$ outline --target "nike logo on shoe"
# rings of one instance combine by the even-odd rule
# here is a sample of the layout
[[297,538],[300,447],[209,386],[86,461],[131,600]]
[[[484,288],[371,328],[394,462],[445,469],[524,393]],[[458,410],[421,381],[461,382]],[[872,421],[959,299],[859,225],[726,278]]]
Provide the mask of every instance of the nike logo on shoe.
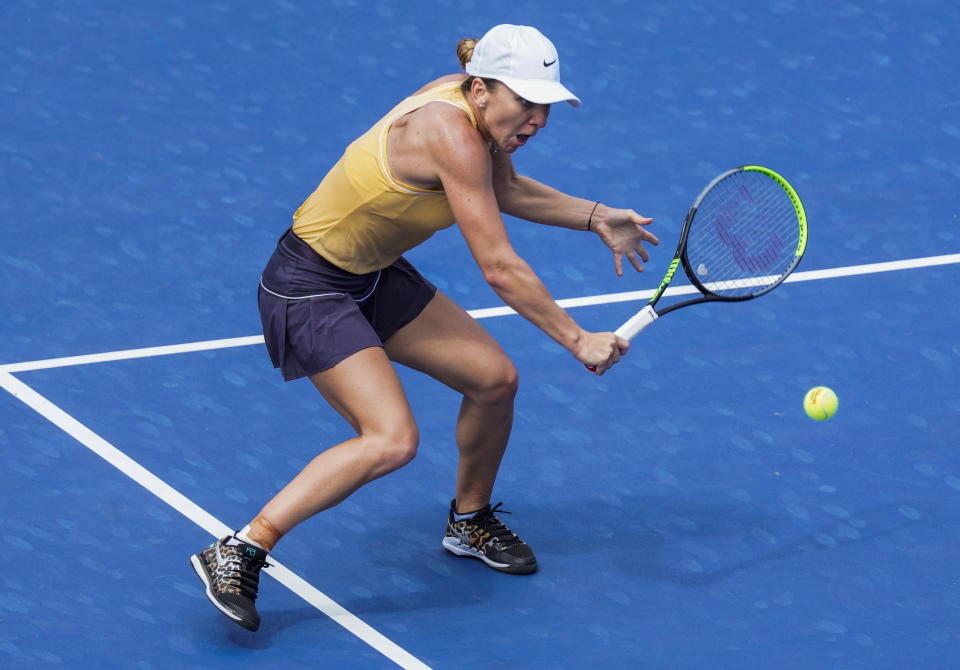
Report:
[[458,530],[456,526],[451,524],[450,528],[453,536],[463,544],[467,546],[471,546],[471,543],[469,535],[465,534]]

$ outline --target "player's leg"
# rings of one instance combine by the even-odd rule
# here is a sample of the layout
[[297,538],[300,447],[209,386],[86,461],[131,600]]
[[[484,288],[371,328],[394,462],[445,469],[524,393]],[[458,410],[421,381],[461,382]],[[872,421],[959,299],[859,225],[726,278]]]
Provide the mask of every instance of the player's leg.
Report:
[[[385,350],[392,360],[430,375],[463,395],[456,430],[456,440],[459,452],[454,509],[450,510],[444,547],[456,554],[479,558],[492,567],[506,572],[527,573],[536,571],[536,560],[530,548],[498,520],[489,504],[497,474],[511,432],[518,377],[516,369],[500,346],[480,324],[440,291],[417,317],[386,341]],[[470,519],[456,513],[479,512]]]
[[500,346],[484,328],[440,291],[415,320],[398,331],[385,344],[386,353],[394,361],[423,372],[445,384],[463,395],[456,431],[456,439],[460,456],[457,473],[456,496],[462,512],[476,509],[489,502],[496,477],[511,431],[518,380],[516,369]]
[[282,535],[304,520],[339,503],[363,485],[403,466],[415,456],[419,438],[417,427],[401,383],[382,348],[372,347],[354,354],[330,369],[313,375],[309,378],[324,397],[357,431],[357,436],[322,451],[262,509],[258,516],[264,518]]
[[323,451],[317,456],[278,493],[242,531],[218,541],[190,559],[194,569],[205,585],[208,598],[225,615],[250,630],[258,630],[260,619],[254,604],[258,594],[259,574],[268,553],[282,536],[303,520],[340,502],[361,486],[406,464],[416,453],[418,432],[403,389],[392,365],[381,347],[370,347],[353,354],[330,369],[310,376],[314,385],[357,431],[357,436]]

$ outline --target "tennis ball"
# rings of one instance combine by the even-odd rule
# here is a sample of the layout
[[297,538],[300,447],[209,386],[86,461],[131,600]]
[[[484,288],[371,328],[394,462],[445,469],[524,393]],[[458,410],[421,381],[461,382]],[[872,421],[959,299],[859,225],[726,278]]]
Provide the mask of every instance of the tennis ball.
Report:
[[832,417],[836,412],[838,408],[838,397],[832,389],[824,386],[819,386],[811,389],[805,394],[803,405],[805,411],[810,418],[819,421],[823,421]]

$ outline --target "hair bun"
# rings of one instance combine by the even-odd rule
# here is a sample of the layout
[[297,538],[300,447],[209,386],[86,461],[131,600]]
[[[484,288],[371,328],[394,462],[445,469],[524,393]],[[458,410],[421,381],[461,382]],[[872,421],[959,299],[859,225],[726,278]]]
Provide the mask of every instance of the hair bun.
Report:
[[467,63],[471,61],[475,47],[479,40],[471,38],[466,38],[459,41],[456,52],[462,68],[465,68]]

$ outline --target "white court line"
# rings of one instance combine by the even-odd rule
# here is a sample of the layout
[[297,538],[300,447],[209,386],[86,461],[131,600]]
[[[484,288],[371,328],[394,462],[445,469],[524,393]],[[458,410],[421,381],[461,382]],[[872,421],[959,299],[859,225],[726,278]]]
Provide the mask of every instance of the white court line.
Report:
[[[0,365],[0,372],[12,373],[78,365],[227,348],[260,344],[264,341],[261,335],[118,351],[66,357]],[[937,256],[819,270],[794,272],[785,282],[790,283],[894,271],[960,263],[960,253]],[[650,299],[655,289],[644,290],[557,300],[558,305],[567,308],[636,301]],[[517,314],[511,307],[502,306],[490,308],[469,310],[469,314],[477,319]],[[697,291],[690,285],[670,286],[665,292],[664,296],[691,294]]]
[[112,361],[132,359],[227,348],[260,344],[264,342],[263,336],[259,335],[180,344],[118,351],[96,354],[73,356],[6,365],[0,365],[0,372],[7,372],[11,373]]
[[[31,388],[7,372],[0,371],[0,386],[72,437],[216,538],[223,537],[233,531],[213,516]],[[415,670],[430,670],[430,668],[278,562],[270,556],[271,566],[265,572],[364,642],[404,669]]]
[[[868,274],[960,263],[960,253],[937,256],[817,270],[793,272],[784,282],[791,283]],[[558,300],[557,304],[565,308],[645,300],[649,299],[654,294],[656,289],[627,292]],[[469,311],[476,319],[517,313],[509,307],[498,307]],[[691,294],[699,292],[691,285],[671,286],[664,292],[664,296]]]

